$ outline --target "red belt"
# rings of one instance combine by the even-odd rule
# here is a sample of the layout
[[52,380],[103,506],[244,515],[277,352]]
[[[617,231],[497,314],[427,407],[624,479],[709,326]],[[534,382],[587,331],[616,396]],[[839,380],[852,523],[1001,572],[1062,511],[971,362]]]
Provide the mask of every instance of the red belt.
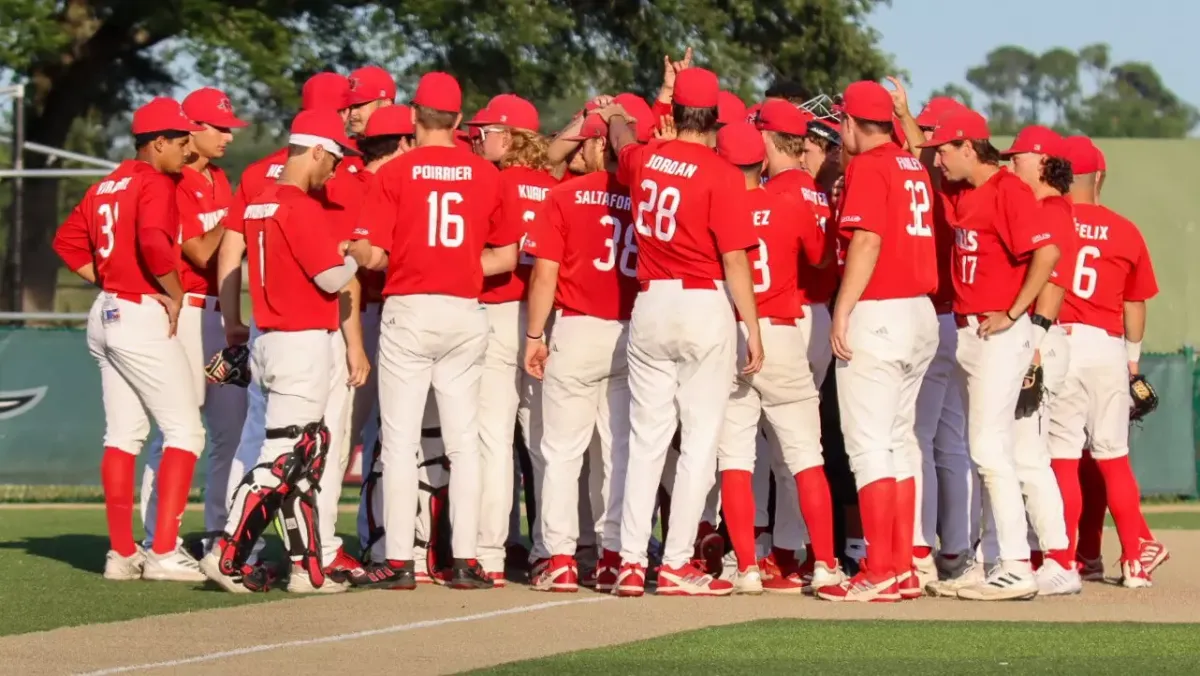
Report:
[[710,279],[692,278],[683,278],[676,280],[655,280],[641,281],[640,284],[641,291],[647,291],[653,283],[657,282],[674,281],[679,281],[683,289],[698,290],[716,290],[717,286],[715,280]]
[[[189,306],[203,309],[207,307],[207,297],[203,296],[185,296],[184,299],[185,304]],[[214,303],[213,310],[217,312],[221,310],[219,301]]]
[[588,316],[584,313],[570,309],[564,308],[561,311],[561,316],[563,317],[584,316]]
[[139,304],[143,301],[143,294],[136,294],[124,292],[113,292],[113,296],[118,299]]
[[[1124,334],[1111,331],[1111,330],[1084,324],[1082,325],[1087,326],[1104,331],[1108,335],[1115,338],[1124,338]],[[1072,335],[1072,330],[1074,325],[1080,323],[1076,322],[1075,323],[1059,325],[1067,336]]]
[[770,325],[779,326],[798,326],[800,320],[796,318],[767,317],[763,319],[766,319]]

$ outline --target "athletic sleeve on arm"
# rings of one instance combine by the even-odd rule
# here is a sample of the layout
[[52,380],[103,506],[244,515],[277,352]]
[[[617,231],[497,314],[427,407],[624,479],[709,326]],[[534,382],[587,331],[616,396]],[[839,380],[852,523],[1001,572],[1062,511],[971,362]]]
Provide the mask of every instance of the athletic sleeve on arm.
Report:
[[745,183],[740,171],[730,165],[722,163],[708,188],[709,210],[709,227],[714,237],[718,252],[722,254],[734,251],[758,248],[758,237],[754,230],[752,209],[747,198],[747,191],[737,188]]
[[1159,289],[1149,252],[1144,240],[1140,233],[1135,231],[1137,239],[1135,251],[1137,252],[1133,260],[1133,267],[1127,277],[1123,296],[1125,301],[1135,302],[1148,300],[1157,295]]
[[559,198],[555,192],[551,192],[547,200],[537,207],[535,219],[531,224],[523,248],[524,252],[541,259],[562,263],[566,233],[566,224]]
[[88,201],[88,196],[83,199],[73,210],[57,231],[53,243],[53,248],[69,269],[73,271],[93,262],[91,242],[88,233],[85,212],[85,205]]
[[354,239],[364,239],[369,241],[371,245],[390,252],[392,246],[397,219],[400,187],[398,183],[403,180],[403,176],[388,172],[386,166],[366,190],[364,203],[351,236]]
[[322,272],[343,265],[345,259],[338,251],[338,244],[328,220],[326,213],[315,200],[307,199],[302,201],[292,201],[284,206],[286,212],[277,215],[274,219],[293,256],[306,276],[314,280]]
[[169,177],[158,173],[145,175],[139,188],[135,233],[138,251],[150,272],[157,277],[168,274],[178,264],[178,255],[173,246],[178,235],[179,215],[175,202],[175,182]]
[[1056,242],[1054,233],[1039,212],[1038,203],[1030,188],[1014,176],[1002,179],[997,188],[999,192],[997,198],[1000,212],[996,221],[997,234],[1008,251],[1016,257],[1021,258],[1040,248]]
[[888,222],[886,197],[890,193],[888,177],[883,168],[877,162],[869,162],[874,158],[863,157],[855,159],[847,169],[843,191],[839,222],[838,226],[840,230],[865,230],[885,237]]

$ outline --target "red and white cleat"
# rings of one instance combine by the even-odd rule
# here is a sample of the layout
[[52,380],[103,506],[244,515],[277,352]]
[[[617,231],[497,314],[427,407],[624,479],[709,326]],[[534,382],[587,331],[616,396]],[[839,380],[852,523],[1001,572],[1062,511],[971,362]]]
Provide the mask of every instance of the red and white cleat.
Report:
[[612,593],[620,597],[640,597],[644,595],[646,573],[644,565],[633,563],[622,563],[615,581]]
[[573,593],[579,590],[578,566],[573,557],[565,555],[557,555],[550,558],[550,562],[537,577],[532,580],[532,588],[537,591],[565,593]]
[[1170,558],[1170,554],[1164,545],[1158,541],[1150,540],[1141,540],[1139,550],[1138,557],[1142,567],[1147,575],[1151,575],[1161,564],[1166,562]]
[[699,570],[691,564],[673,568],[664,564],[658,569],[658,582],[655,594],[659,596],[728,596],[734,592],[734,583],[716,578]]
[[824,600],[835,602],[856,602],[887,603],[898,602],[901,598],[896,578],[892,577],[878,582],[871,582],[864,573],[859,573],[852,578],[837,585],[820,588],[816,590],[816,596]]

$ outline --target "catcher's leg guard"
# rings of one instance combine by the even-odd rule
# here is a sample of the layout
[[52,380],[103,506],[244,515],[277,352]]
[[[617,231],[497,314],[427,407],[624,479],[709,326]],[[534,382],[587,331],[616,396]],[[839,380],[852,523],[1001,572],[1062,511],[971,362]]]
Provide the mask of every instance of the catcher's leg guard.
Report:
[[366,539],[361,542],[362,561],[366,562],[371,559],[372,548],[383,539],[385,533],[382,518],[382,480],[381,439],[376,439],[371,465],[364,476],[360,493],[362,497],[362,508],[365,512],[367,528],[366,533]]
[[451,525],[449,515],[449,460],[444,456],[427,459],[419,465],[425,472],[429,481],[419,481],[419,489],[424,495],[419,495],[419,509],[428,511],[418,517],[418,523],[427,524],[427,529],[419,528],[415,540],[416,548],[425,550],[427,570],[432,578],[442,580],[448,580],[453,560],[451,544]]

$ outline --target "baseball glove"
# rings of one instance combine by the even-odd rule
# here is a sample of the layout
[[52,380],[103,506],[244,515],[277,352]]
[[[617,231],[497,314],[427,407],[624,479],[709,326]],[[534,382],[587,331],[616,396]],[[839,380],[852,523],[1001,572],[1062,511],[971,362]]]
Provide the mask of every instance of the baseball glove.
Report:
[[1143,375],[1138,374],[1130,377],[1130,391],[1132,402],[1130,417],[1131,421],[1139,421],[1152,412],[1157,408],[1159,401],[1156,391]]
[[250,379],[249,350],[246,345],[235,345],[226,348],[214,355],[205,368],[206,379],[211,383],[229,384],[244,388],[248,386]]
[[1016,419],[1021,419],[1032,416],[1038,412],[1043,398],[1044,388],[1044,381],[1042,365],[1036,364],[1031,364],[1024,377],[1021,390],[1019,394],[1015,415]]

